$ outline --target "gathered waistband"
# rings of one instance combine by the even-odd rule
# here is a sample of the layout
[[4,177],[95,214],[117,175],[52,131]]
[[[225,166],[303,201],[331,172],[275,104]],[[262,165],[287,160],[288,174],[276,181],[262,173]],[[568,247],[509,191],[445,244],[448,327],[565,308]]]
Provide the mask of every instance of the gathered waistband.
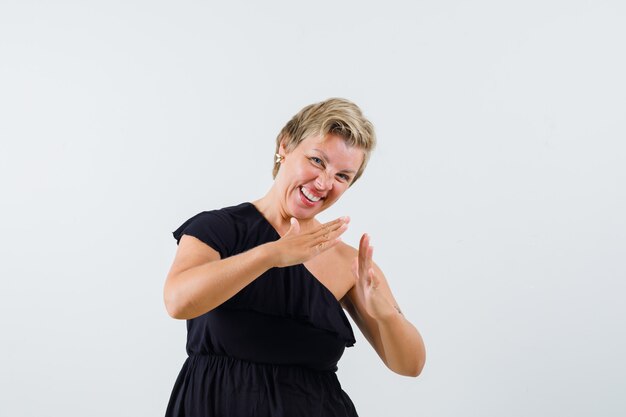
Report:
[[316,369],[302,364],[276,363],[268,363],[258,362],[246,359],[238,358],[231,356],[207,352],[205,353],[190,353],[187,360],[192,366],[198,362],[207,362],[216,366],[225,366],[229,368],[236,367],[241,367],[243,371],[247,368],[255,368],[260,371],[283,372],[297,372],[317,374],[336,374],[337,367],[330,369]]
[[353,417],[357,416],[354,406],[343,390],[334,371],[322,371],[296,365],[258,363],[228,356],[208,353],[190,355],[185,361],[177,379],[168,408],[167,417],[195,416],[199,415],[215,417],[250,415],[287,417],[309,415]]

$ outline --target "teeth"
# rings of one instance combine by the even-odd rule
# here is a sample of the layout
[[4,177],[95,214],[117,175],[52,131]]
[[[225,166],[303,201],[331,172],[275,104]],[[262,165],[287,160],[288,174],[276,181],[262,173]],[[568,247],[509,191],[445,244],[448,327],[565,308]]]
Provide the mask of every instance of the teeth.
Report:
[[301,187],[301,190],[305,197],[313,202],[315,202],[319,201],[321,197],[316,197],[310,193],[303,187]]

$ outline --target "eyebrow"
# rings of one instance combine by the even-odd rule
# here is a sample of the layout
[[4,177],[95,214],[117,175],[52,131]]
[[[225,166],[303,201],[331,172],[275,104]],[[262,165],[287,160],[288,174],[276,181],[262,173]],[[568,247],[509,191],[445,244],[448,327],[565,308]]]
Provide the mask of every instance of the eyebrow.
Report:
[[[323,157],[326,161],[330,162],[330,158],[328,158],[328,155],[323,151],[319,149],[316,148],[312,150],[319,152]],[[342,172],[354,174],[357,171],[346,169],[339,171]]]

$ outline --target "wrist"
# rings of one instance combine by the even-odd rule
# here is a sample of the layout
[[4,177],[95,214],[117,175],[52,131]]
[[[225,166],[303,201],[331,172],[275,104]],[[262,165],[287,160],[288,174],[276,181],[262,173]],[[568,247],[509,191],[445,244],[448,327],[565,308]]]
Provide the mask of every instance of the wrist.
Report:
[[265,271],[270,269],[278,266],[276,263],[276,257],[274,253],[274,242],[269,242],[258,246],[251,250],[256,251],[256,255],[264,267]]

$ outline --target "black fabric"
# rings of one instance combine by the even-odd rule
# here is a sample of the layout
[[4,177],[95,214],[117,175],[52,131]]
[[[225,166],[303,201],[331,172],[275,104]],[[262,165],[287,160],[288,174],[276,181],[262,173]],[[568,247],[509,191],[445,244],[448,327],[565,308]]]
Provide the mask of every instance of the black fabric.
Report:
[[[259,417],[358,416],[351,401],[342,389],[336,376],[337,364],[346,347],[355,344],[353,332],[340,304],[328,289],[301,264],[285,268],[272,268],[217,308],[196,318],[187,321],[187,358],[175,384],[166,413],[166,417]],[[222,258],[238,254],[257,246],[281,238],[272,226],[250,202],[236,206],[200,213],[187,221],[173,233],[178,242],[184,234],[196,237],[219,252]]]

